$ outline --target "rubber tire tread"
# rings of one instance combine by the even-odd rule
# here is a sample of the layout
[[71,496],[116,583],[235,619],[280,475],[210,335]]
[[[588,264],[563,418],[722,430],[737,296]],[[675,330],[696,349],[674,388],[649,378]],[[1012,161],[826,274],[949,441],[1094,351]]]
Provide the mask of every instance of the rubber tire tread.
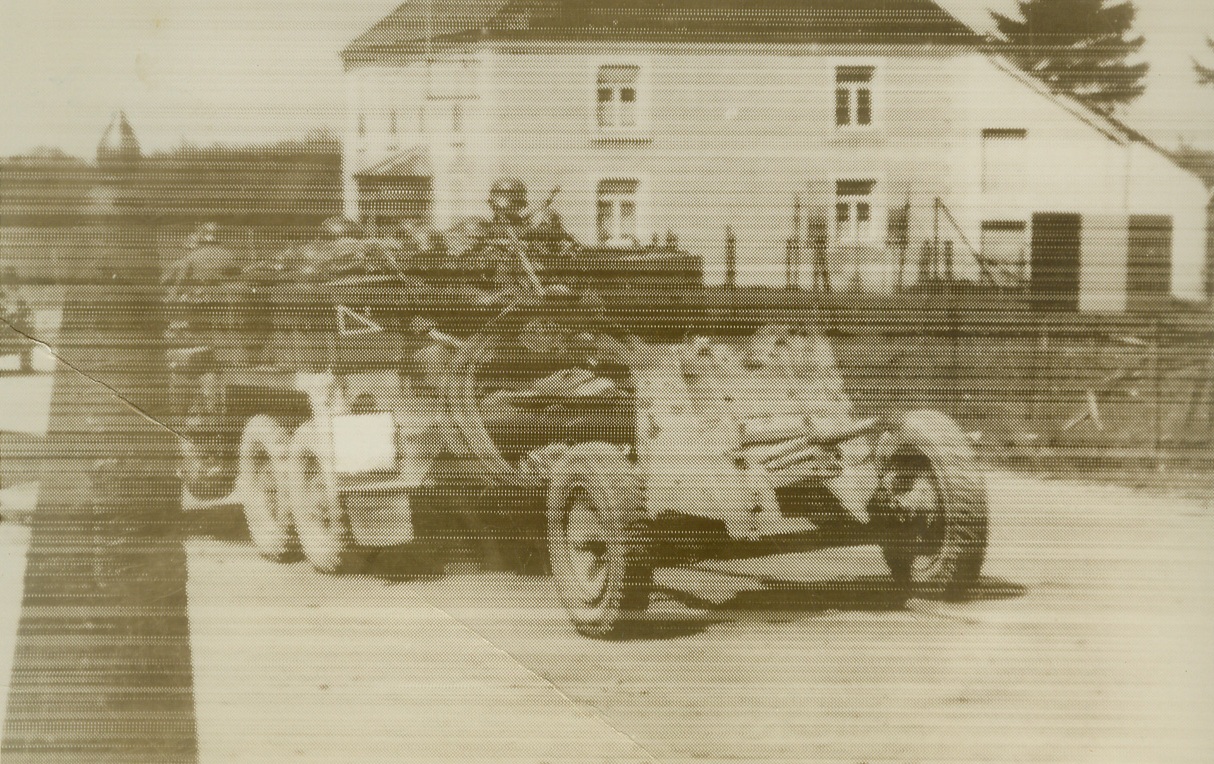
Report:
[[[365,551],[355,543],[352,531],[336,486],[336,475],[331,453],[322,441],[313,419],[299,426],[291,438],[287,472],[288,495],[298,537],[303,554],[317,571],[328,574],[352,573],[361,570],[366,562]],[[305,483],[303,459],[304,451],[310,451],[319,463],[321,471],[320,479],[326,490],[334,512],[338,513],[330,541],[334,548],[322,554],[307,542],[307,525],[300,522],[299,511],[308,499],[305,495]]]
[[[238,455],[237,493],[241,498],[246,523],[252,541],[259,554],[272,561],[283,562],[298,556],[299,547],[290,513],[290,497],[287,491],[285,465],[289,444],[288,432],[275,418],[258,414],[247,421],[242,433]],[[257,531],[258,523],[250,518],[250,505],[247,498],[256,487],[252,485],[253,475],[252,460],[257,449],[263,449],[270,459],[271,479],[275,481],[278,510],[283,519],[273,531],[267,527],[264,533]],[[266,518],[267,524],[274,521]]]
[[929,459],[936,478],[944,514],[945,532],[936,569],[930,578],[911,581],[908,561],[898,558],[888,546],[883,548],[884,555],[898,584],[910,587],[912,596],[927,596],[954,599],[964,596],[978,580],[985,558],[989,528],[989,511],[984,477],[975,453],[968,439],[952,418],[938,411],[918,410],[904,415],[896,436],[897,447],[910,445]]
[[[550,563],[564,604],[572,622],[581,634],[596,638],[622,637],[637,622],[636,614],[648,608],[652,584],[652,563],[649,558],[648,528],[643,511],[640,482],[635,466],[627,459],[619,447],[605,442],[590,442],[575,445],[554,466],[548,490],[548,530]],[[561,544],[564,538],[565,510],[571,494],[578,489],[585,489],[600,512],[609,535],[607,587],[603,600],[588,618],[588,608],[579,605],[566,590],[574,584],[562,578],[569,575],[568,565],[562,554]]]

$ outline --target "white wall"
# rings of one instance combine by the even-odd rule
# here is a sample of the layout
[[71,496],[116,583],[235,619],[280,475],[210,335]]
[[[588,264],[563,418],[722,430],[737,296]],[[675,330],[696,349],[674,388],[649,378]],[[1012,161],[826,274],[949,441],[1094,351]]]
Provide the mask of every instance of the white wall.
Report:
[[1024,194],[1018,198],[988,198],[970,209],[972,230],[978,231],[981,216],[1028,220],[1033,212],[1076,212],[1084,216],[1081,308],[1095,310],[1118,310],[1125,307],[1126,249],[1124,240],[1115,241],[1114,229],[1125,230],[1125,217],[1137,214],[1163,214],[1173,218],[1172,291],[1176,297],[1201,300],[1205,255],[1205,193],[1203,183],[1146,144],[1130,141],[1095,115],[1048,94],[1011,67],[977,53],[970,59],[971,79],[963,104],[967,107],[971,133],[978,142],[972,161],[980,165],[980,137],[982,128],[1027,128],[1023,177]]
[[[919,244],[932,236],[934,198],[941,197],[974,247],[980,246],[982,220],[1030,220],[1032,212],[1076,212],[1095,220],[1128,213],[1167,214],[1174,218],[1173,289],[1178,296],[1201,296],[1205,194],[1200,182],[1153,151],[1100,126],[1101,121],[1038,90],[1022,75],[977,52],[918,46],[870,46],[866,49],[820,46],[528,43],[453,52],[479,57],[476,101],[465,103],[464,135],[450,134],[450,102],[427,100],[425,65],[357,68],[348,73],[352,110],[367,114],[367,136],[355,151],[357,116],[347,120],[347,176],[415,143],[429,147],[435,168],[436,222],[442,226],[465,214],[483,214],[485,193],[496,175],[515,175],[528,184],[535,202],[560,185],[557,208],[574,234],[586,243],[595,240],[595,187],[602,177],[638,177],[647,206],[641,219],[642,237],[673,230],[687,249],[703,256],[709,283],[724,279],[724,226],[731,225],[737,235],[739,284],[783,285],[785,240],[792,235],[793,200],[800,196],[806,216],[833,216],[833,182],[840,178],[877,178],[872,245],[833,248],[830,257],[835,285],[846,284],[857,272],[869,286],[892,286],[897,259],[883,250],[888,210],[911,202],[909,273],[916,272]],[[642,66],[642,108],[647,124],[630,140],[602,140],[594,124],[596,68],[608,63],[634,63]],[[866,130],[838,130],[834,124],[834,66],[848,62],[877,65],[876,126]],[[1021,191],[982,192],[982,129],[1026,128]],[[1086,241],[1083,282],[1105,293],[1124,283],[1124,254]],[[977,278],[978,266],[958,240],[954,261],[957,274]],[[401,132],[393,143],[385,134],[389,110],[397,108]],[[1109,293],[1092,304],[1116,305],[1119,297]],[[800,283],[811,281],[806,261]],[[348,210],[356,194],[348,182]],[[943,225],[942,238],[957,238]]]

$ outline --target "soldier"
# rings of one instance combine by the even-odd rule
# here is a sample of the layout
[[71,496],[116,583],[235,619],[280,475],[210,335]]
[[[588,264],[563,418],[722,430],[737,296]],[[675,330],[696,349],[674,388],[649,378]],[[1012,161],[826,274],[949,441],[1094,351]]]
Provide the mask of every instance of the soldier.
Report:
[[541,258],[557,255],[566,243],[572,243],[572,238],[563,228],[560,217],[549,208],[556,192],[538,209],[528,212],[527,190],[524,184],[512,177],[498,180],[491,189],[489,203],[494,215],[488,226],[488,236],[508,238],[513,235],[530,245],[530,249]]
[[166,333],[170,371],[170,396],[175,427],[185,438],[181,476],[188,490],[200,498],[215,498],[230,476],[225,471],[221,391],[215,365],[215,346],[243,342],[239,299],[241,262],[236,252],[220,243],[220,229],[213,221],[201,224],[187,239],[185,254],[169,267],[163,278],[170,321]]
[[222,284],[239,274],[240,264],[236,254],[230,249],[219,244],[219,226],[213,222],[202,223],[187,239],[185,254],[170,266],[162,280],[168,290],[168,298],[171,303],[181,303],[197,296],[200,290]]
[[504,178],[493,183],[488,200],[492,215],[489,219],[467,222],[450,230],[446,238],[449,250],[456,255],[460,266],[469,276],[469,280],[502,292],[517,290],[540,291],[540,275],[546,270],[559,269],[573,240],[563,228],[559,216],[550,210],[551,197],[541,208],[529,211],[526,186],[518,179]]
[[34,342],[30,338],[33,334],[33,313],[20,290],[15,269],[6,268],[0,286],[0,354],[16,353],[19,358],[19,371],[28,372],[32,367],[32,353]]
[[300,262],[295,264],[299,274],[305,278],[328,278],[347,274],[364,268],[366,247],[361,226],[353,221],[340,217],[330,217],[323,222],[318,236],[299,250]]

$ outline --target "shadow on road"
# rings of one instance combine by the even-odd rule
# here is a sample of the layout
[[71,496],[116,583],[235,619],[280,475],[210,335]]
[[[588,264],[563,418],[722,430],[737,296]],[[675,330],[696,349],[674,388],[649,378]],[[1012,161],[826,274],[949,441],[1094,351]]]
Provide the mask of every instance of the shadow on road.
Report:
[[[680,586],[656,585],[651,606],[621,637],[630,640],[672,639],[696,634],[716,624],[760,620],[771,623],[787,623],[830,611],[861,612],[897,611],[904,609],[906,598],[887,575],[847,576],[807,582],[784,581],[727,574],[723,579],[734,588],[710,599]],[[443,578],[446,573],[510,572],[525,580],[546,577],[544,544],[538,538],[507,545],[524,550],[508,555],[483,553],[485,545],[454,528],[422,543],[366,552],[356,572],[393,582]],[[185,514],[186,534],[234,544],[250,544],[249,537],[240,506],[230,505],[192,511]],[[1012,599],[1024,596],[1028,590],[1024,585],[996,577],[983,577],[964,597],[920,597],[961,604]],[[722,577],[722,573],[692,568],[679,569],[684,579]]]
[[194,510],[183,513],[183,532],[186,537],[202,537],[218,541],[251,543],[241,506],[233,504]]
[[[625,635],[629,639],[662,639],[690,635],[719,623],[761,620],[771,623],[787,623],[829,611],[892,611],[905,609],[905,597],[887,576],[863,576],[811,582],[765,582],[762,589],[742,591],[723,602],[706,600],[687,592],[666,588],[658,594],[685,606],[686,610],[673,613],[663,612],[660,603]],[[1027,595],[1028,587],[999,578],[984,577],[962,598],[924,597],[961,604],[1012,599]]]

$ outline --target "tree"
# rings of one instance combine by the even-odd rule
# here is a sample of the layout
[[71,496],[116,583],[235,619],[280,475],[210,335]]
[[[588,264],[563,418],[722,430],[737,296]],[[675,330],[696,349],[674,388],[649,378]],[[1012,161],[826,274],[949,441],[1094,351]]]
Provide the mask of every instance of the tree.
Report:
[[1107,112],[1133,101],[1145,91],[1144,79],[1149,69],[1148,62],[1130,63],[1129,59],[1141,49],[1145,38],[1130,31],[1137,11],[1131,1],[1105,6],[1105,0],[1018,0],[1019,19],[990,12],[1004,41],[1005,52],[1023,68],[1041,79],[1054,89],[1071,94],[1097,108]]
[[[1204,66],[1194,58],[1193,63],[1198,83],[1207,86],[1214,87],[1214,67],[1208,67]],[[1207,46],[1214,50],[1214,38],[1207,37],[1206,42]]]

